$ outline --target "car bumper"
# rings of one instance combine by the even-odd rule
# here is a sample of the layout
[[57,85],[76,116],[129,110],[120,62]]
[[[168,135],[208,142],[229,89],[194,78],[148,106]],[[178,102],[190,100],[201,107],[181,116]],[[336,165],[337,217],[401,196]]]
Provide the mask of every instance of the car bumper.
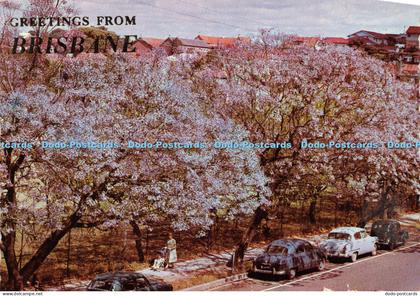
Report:
[[346,253],[334,252],[327,252],[326,255],[329,258],[346,258],[350,257],[350,255]]
[[274,275],[282,275],[286,274],[286,271],[284,270],[275,270],[274,268],[270,270],[266,269],[259,269],[254,266],[252,270],[255,273],[269,274]]

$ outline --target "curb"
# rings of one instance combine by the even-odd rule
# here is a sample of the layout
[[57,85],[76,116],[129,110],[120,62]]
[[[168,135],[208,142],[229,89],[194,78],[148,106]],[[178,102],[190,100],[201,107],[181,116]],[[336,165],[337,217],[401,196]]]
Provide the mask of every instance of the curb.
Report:
[[206,291],[219,286],[229,283],[242,280],[248,278],[248,273],[240,273],[242,274],[238,274],[224,278],[210,282],[195,286],[184,289],[181,291]]

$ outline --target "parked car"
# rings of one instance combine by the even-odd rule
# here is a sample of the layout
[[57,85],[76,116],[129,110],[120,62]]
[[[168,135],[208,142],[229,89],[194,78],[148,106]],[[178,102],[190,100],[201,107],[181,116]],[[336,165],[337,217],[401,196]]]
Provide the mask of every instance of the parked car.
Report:
[[276,240],[270,243],[265,249],[264,253],[255,258],[253,262],[252,272],[273,275],[286,275],[289,280],[295,277],[297,272],[313,269],[323,270],[325,266],[326,257],[322,250],[307,241],[300,239],[283,239],[281,240]]
[[323,248],[328,258],[350,258],[352,262],[356,261],[358,256],[361,255],[371,253],[373,256],[376,255],[377,249],[377,238],[368,235],[365,229],[356,227],[340,227],[333,230],[328,234],[328,238],[320,244],[320,247]]
[[398,245],[404,245],[407,240],[408,240],[409,236],[408,231],[402,230],[399,222],[394,220],[378,220],[373,223],[372,226],[370,235],[378,238],[378,245],[383,246],[387,246],[390,250],[394,249]]
[[146,278],[143,274],[135,272],[112,272],[108,273],[97,275],[95,279],[90,282],[87,288],[88,291],[172,291],[173,289],[172,285],[166,283],[161,281]]

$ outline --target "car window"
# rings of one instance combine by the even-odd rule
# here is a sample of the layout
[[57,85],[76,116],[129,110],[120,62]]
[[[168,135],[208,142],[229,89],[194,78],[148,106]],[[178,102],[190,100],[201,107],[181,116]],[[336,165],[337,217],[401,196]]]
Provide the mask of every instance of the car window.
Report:
[[304,245],[299,245],[297,249],[296,248],[296,253],[302,253],[306,250],[305,249]]
[[378,231],[387,231],[391,229],[392,228],[391,224],[379,223],[372,225],[372,229]]
[[354,238],[357,240],[360,240],[362,237],[360,232],[358,232],[354,234]]
[[287,255],[288,249],[283,246],[273,245],[269,245],[267,249],[267,253],[272,254],[278,254]]
[[136,280],[136,285],[138,289],[144,288],[148,286],[146,279],[142,277],[138,278]]
[[313,248],[311,244],[305,244],[305,250],[306,252],[310,252],[314,249]]
[[123,283],[123,291],[132,291],[136,290],[136,284],[137,286],[136,279],[129,279]]
[[347,240],[350,240],[350,235],[346,233],[332,232],[328,234],[328,239]]
[[112,286],[111,290],[114,291],[121,291],[123,290],[123,286],[119,280],[115,280],[112,282]]
[[100,290],[110,291],[112,289],[112,285],[113,281],[111,280],[105,281],[99,280],[95,280],[90,284],[89,288],[91,289]]
[[362,239],[367,237],[367,233],[365,231],[361,231],[363,232],[359,232],[361,233],[361,237]]

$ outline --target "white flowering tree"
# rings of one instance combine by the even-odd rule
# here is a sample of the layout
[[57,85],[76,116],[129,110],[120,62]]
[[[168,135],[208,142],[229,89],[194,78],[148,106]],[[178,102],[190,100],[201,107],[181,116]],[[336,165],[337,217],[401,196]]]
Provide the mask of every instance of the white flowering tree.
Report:
[[[137,60],[116,55],[110,57],[81,55],[76,59],[60,58],[47,60],[48,65],[41,72],[57,69],[49,79],[31,84],[16,84],[11,90],[1,89],[1,141],[6,143],[28,141],[35,146],[31,149],[3,149],[0,180],[2,188],[1,203],[1,216],[2,248],[8,269],[9,288],[21,289],[23,284],[38,268],[59,242],[72,228],[101,225],[109,226],[125,221],[141,222],[152,219],[171,218],[173,228],[184,230],[194,226],[205,231],[211,224],[210,210],[228,209],[230,214],[252,213],[260,204],[265,203],[269,192],[265,187],[267,181],[259,166],[258,158],[253,151],[217,150],[210,146],[213,140],[242,139],[248,135],[230,120],[206,113],[186,85],[173,74],[169,63],[159,57]],[[40,244],[28,262],[19,271],[14,251],[16,231],[21,228],[31,232],[35,226]],[[207,149],[129,149],[126,144],[129,140],[140,142],[201,142],[209,144]],[[98,142],[113,141],[122,145],[115,149],[41,149],[41,141],[60,142]],[[7,75],[13,75],[20,67],[14,67]]]

